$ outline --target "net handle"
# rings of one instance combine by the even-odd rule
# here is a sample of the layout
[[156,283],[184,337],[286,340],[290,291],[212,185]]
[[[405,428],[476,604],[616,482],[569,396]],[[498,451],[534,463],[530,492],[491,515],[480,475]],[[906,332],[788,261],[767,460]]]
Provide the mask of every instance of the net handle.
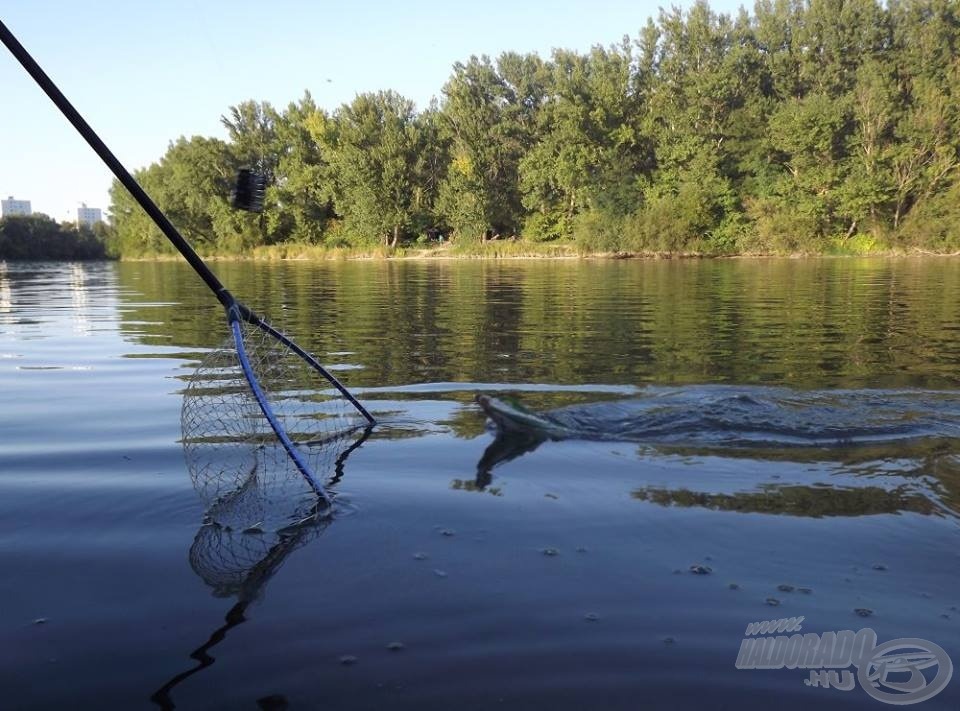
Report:
[[[375,420],[365,408],[348,392],[346,388],[308,354],[287,338],[274,329],[247,307],[239,304],[212,271],[139,184],[2,21],[0,19],[0,39],[18,61],[130,193],[162,232],[216,296],[229,313],[239,308],[245,320],[263,328],[296,352],[333,385],[362,414],[369,424],[375,424]],[[271,424],[279,435],[282,430],[272,419]],[[251,385],[256,385],[256,378],[248,374]],[[262,404],[266,402],[261,393],[258,397]],[[301,462],[297,460],[297,466],[301,468]]]
[[237,307],[243,314],[244,320],[260,328],[292,350],[334,386],[342,396],[346,398],[367,421],[369,427],[377,423],[375,419],[351,393],[325,368],[309,353],[303,349],[281,332],[272,327],[269,323],[238,302]]
[[166,237],[187,261],[225,307],[229,307],[235,300],[216,276],[107,146],[2,21],[0,19],[0,39],[7,48],[113,173],[120,182],[130,193]]
[[326,504],[330,504],[332,499],[326,490],[315,477],[311,469],[303,459],[301,454],[277,419],[258,380],[255,375],[247,355],[237,309],[230,309],[230,327],[234,340],[239,362],[245,377],[254,395],[263,414],[286,451],[300,472],[306,479],[316,494]]

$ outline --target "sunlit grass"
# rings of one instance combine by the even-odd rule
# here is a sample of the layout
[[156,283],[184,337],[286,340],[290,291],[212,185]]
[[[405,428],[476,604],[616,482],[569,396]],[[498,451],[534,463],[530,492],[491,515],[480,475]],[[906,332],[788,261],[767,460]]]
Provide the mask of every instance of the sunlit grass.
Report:
[[[493,240],[483,242],[469,241],[435,244],[415,244],[393,247],[381,244],[361,246],[344,245],[330,246],[300,243],[288,243],[259,246],[237,252],[200,252],[203,258],[209,260],[306,261],[384,260],[393,259],[557,259],[580,258],[621,259],[669,259],[731,257],[778,257],[831,256],[839,257],[876,256],[907,256],[912,254],[949,255],[955,252],[923,250],[915,247],[899,245],[888,237],[869,234],[859,234],[849,237],[837,236],[830,239],[818,249],[802,240],[794,240],[789,244],[745,244],[742,249],[735,251],[711,249],[709,243],[701,242],[683,251],[630,250],[589,250],[585,245],[573,241]],[[126,260],[164,261],[181,259],[177,253],[161,252],[122,257]]]

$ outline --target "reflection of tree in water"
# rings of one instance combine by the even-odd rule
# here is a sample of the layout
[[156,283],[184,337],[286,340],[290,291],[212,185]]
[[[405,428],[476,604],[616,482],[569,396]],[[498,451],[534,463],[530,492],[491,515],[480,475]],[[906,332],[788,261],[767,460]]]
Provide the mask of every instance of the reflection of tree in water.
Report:
[[930,514],[941,510],[931,500],[903,486],[890,490],[875,486],[844,488],[828,486],[774,485],[762,485],[759,491],[718,494],[692,491],[685,489],[672,490],[656,487],[641,488],[630,492],[633,498],[664,506],[699,507],[715,510],[813,517],[846,516],[858,516],[887,513],[910,512]]
[[9,279],[7,275],[7,266],[5,262],[0,262],[0,323],[5,323],[5,317],[12,309],[12,294]]
[[[665,506],[700,507],[719,510],[817,517],[834,516],[856,516],[885,513],[908,512],[960,516],[960,456],[956,452],[956,441],[930,439],[910,442],[866,445],[857,447],[731,448],[713,447],[641,446],[641,455],[670,456],[689,462],[708,457],[796,464],[825,465],[837,473],[872,482],[883,479],[890,485],[841,486],[827,482],[820,484],[762,484],[753,491],[729,493],[698,492],[683,488],[643,487],[630,492],[633,498]],[[466,491],[483,491],[503,495],[503,487],[493,487],[493,470],[500,465],[534,451],[548,440],[533,434],[514,432],[499,432],[478,461],[475,480],[453,479],[450,488]]]
[[[89,305],[102,297],[102,292],[111,295],[115,290],[114,272],[111,265],[101,263],[39,262],[0,262],[0,325],[39,325],[68,317],[79,335],[87,335],[88,320],[92,317]],[[57,308],[61,306],[69,306],[70,310]],[[91,300],[91,294],[101,293]]]
[[[957,369],[955,334],[949,327],[960,319],[960,269],[948,261],[882,260],[789,261],[791,260],[689,262],[451,263],[389,262],[351,263],[218,263],[217,271],[245,302],[284,319],[280,326],[323,360],[364,366],[346,373],[349,387],[416,382],[562,383],[675,383],[716,382],[789,383],[796,387],[952,387]],[[121,331],[142,343],[191,349],[217,344],[210,326],[221,321],[218,307],[184,264],[139,262],[116,264],[122,302]]]
[[[762,491],[747,494],[756,506],[765,506],[771,492],[782,503],[784,513],[815,516],[850,515],[907,511],[927,514],[940,512],[960,517],[960,454],[955,440],[930,438],[896,443],[829,448],[732,449],[727,450],[686,447],[647,448],[656,453],[697,459],[709,456],[793,464],[827,465],[835,474],[850,475],[865,481],[888,480],[889,486],[844,487],[827,483],[817,486],[768,485]],[[729,506],[722,506],[724,494],[702,494],[707,497],[717,497],[714,508],[734,511],[735,501]],[[649,489],[646,496],[633,496],[663,504],[663,494],[651,495],[656,489]],[[680,499],[690,500],[687,492],[675,502],[681,506]]]
[[[249,606],[262,597],[267,584],[291,554],[319,537],[334,518],[334,510],[320,508],[316,498],[312,515],[304,517],[303,498],[265,497],[263,487],[247,486],[220,500],[207,515],[196,535],[189,553],[190,564],[195,573],[209,586],[216,597],[236,597],[236,602],[225,615],[224,622],[212,632],[206,641],[189,655],[197,664],[171,678],[149,698],[162,709],[176,709],[172,694],[176,686],[216,662],[210,651],[225,638],[230,630],[246,621]],[[308,455],[316,473],[326,479],[328,487],[334,487],[342,477],[346,460],[368,437],[370,429],[363,429],[308,447]],[[253,470],[268,474],[271,479],[303,479],[301,474],[279,444],[257,447],[251,454],[255,461]],[[283,696],[272,696],[256,701],[261,709],[283,709],[288,707]],[[264,530],[259,523],[265,519],[274,521],[299,519],[299,523],[277,530]],[[326,469],[318,467],[317,462],[328,462]]]

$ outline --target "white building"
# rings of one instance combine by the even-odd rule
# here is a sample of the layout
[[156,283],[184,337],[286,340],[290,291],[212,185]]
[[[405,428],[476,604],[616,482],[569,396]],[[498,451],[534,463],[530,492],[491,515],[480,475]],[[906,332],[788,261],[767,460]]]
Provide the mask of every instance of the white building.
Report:
[[78,227],[81,226],[91,227],[95,224],[102,221],[102,213],[100,208],[87,207],[84,202],[77,209],[77,217],[76,222]]
[[17,200],[10,196],[6,199],[0,200],[0,218],[11,216],[28,216],[32,214],[31,202],[28,200]]

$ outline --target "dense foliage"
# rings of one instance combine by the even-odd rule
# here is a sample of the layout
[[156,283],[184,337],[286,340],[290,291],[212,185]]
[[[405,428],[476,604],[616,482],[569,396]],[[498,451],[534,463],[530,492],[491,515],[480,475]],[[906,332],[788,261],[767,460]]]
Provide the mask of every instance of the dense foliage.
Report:
[[[160,161],[137,176],[189,238],[208,251],[237,253],[259,244],[386,245],[420,242],[440,232],[458,243],[509,236],[531,241],[572,240],[589,252],[752,253],[920,248],[942,251],[960,248],[960,3],[950,0],[757,0],[752,13],[743,10],[735,17],[713,13],[706,2],[662,12],[633,38],[583,54],[556,49],[550,59],[511,53],[456,63],[439,102],[418,113],[410,101],[390,91],[364,94],[330,113],[316,106],[308,94],[282,111],[252,100],[231,108],[224,120],[229,141],[197,137],[175,141]],[[149,254],[169,249],[123,189],[113,186],[114,239],[121,254]],[[227,204],[231,180],[240,166],[255,166],[270,178],[265,211],[259,216],[235,212]]]
[[85,227],[79,228],[70,223],[59,224],[45,215],[36,214],[29,216],[10,216],[0,219],[0,260],[75,260],[102,259],[107,256],[105,226],[99,222],[93,230]]

